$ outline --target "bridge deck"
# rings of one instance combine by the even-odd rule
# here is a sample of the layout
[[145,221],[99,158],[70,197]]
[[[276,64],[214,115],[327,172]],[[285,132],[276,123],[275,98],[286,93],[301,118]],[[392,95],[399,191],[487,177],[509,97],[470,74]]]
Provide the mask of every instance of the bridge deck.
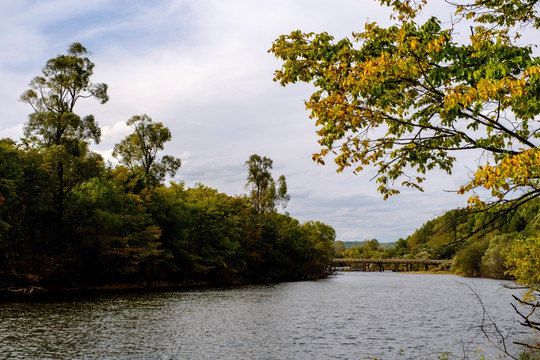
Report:
[[354,263],[367,264],[409,264],[438,265],[452,265],[453,261],[451,260],[415,259],[367,259],[345,258],[334,258],[332,262],[337,265],[340,264],[350,264]]

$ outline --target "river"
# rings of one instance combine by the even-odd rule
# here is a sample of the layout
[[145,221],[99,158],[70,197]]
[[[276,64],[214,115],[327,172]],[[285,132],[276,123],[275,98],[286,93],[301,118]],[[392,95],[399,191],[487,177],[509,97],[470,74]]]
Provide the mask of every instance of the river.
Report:
[[349,272],[319,281],[197,289],[162,292],[106,292],[60,299],[17,300],[0,303],[0,359],[374,359],[437,359],[437,354],[447,351],[460,358],[477,359],[481,353],[473,354],[476,349],[483,348],[488,358],[494,358],[497,354],[478,327],[486,317],[479,299],[504,335],[509,337],[506,341],[511,351],[517,352],[519,348],[512,344],[512,340],[524,340],[530,333],[517,324],[517,317],[510,305],[512,292],[495,280],[431,274]]

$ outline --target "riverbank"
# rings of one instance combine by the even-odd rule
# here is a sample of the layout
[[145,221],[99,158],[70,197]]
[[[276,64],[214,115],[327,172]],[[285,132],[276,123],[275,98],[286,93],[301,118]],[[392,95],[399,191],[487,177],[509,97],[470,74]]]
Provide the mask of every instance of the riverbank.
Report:
[[80,294],[104,292],[139,291],[170,291],[188,289],[214,285],[207,282],[199,282],[189,281],[179,283],[159,281],[156,282],[149,282],[135,283],[119,282],[97,285],[91,285],[72,287],[52,287],[48,288],[37,286],[13,286],[4,288],[0,288],[0,298],[32,297],[49,296],[57,296],[75,294]]

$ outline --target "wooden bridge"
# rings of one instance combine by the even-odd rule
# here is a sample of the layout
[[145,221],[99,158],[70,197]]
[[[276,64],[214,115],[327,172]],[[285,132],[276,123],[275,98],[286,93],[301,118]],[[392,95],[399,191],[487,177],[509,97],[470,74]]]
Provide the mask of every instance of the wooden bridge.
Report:
[[332,266],[334,269],[346,267],[351,270],[376,271],[392,270],[395,271],[413,271],[416,266],[416,271],[423,270],[428,270],[430,266],[436,266],[440,268],[450,268],[453,262],[452,260],[440,260],[408,259],[367,259],[345,258],[335,258],[332,262]]

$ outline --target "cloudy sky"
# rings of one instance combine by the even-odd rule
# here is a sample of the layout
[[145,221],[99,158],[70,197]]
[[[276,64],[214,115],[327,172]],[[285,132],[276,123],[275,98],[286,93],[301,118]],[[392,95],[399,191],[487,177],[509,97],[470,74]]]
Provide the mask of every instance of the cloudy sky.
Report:
[[[337,174],[331,160],[326,166],[316,165],[310,158],[318,149],[314,123],[309,118],[302,101],[311,95],[311,88],[305,83],[284,88],[272,81],[273,73],[281,63],[267,52],[277,37],[295,30],[320,32],[326,31],[338,38],[349,37],[352,31],[362,30],[366,20],[388,23],[389,10],[370,0],[181,0],[92,0],[81,2],[69,0],[20,0],[0,2],[0,80],[0,137],[20,138],[30,107],[17,99],[47,60],[65,52],[70,43],[80,42],[91,51],[95,69],[93,81],[108,83],[110,101],[104,105],[90,99],[79,103],[77,111],[80,115],[94,114],[102,129],[102,143],[92,148],[109,159],[113,146],[130,132],[124,122],[133,115],[145,113],[169,127],[174,138],[164,152],[182,158],[183,164],[175,180],[185,182],[189,187],[199,182],[231,195],[245,193],[246,169],[242,164],[254,153],[271,158],[274,162],[274,177],[285,174],[292,198],[287,209],[291,215],[303,221],[318,220],[333,226],[339,240],[350,241],[376,238],[382,242],[394,241],[410,234],[428,220],[448,210],[465,204],[466,198],[451,192],[467,181],[468,169],[476,167],[474,158],[458,164],[452,176],[436,172],[431,174],[424,193],[407,191],[386,201],[377,193],[371,168],[358,176],[349,172]],[[442,3],[432,10],[449,19],[449,11]]]

